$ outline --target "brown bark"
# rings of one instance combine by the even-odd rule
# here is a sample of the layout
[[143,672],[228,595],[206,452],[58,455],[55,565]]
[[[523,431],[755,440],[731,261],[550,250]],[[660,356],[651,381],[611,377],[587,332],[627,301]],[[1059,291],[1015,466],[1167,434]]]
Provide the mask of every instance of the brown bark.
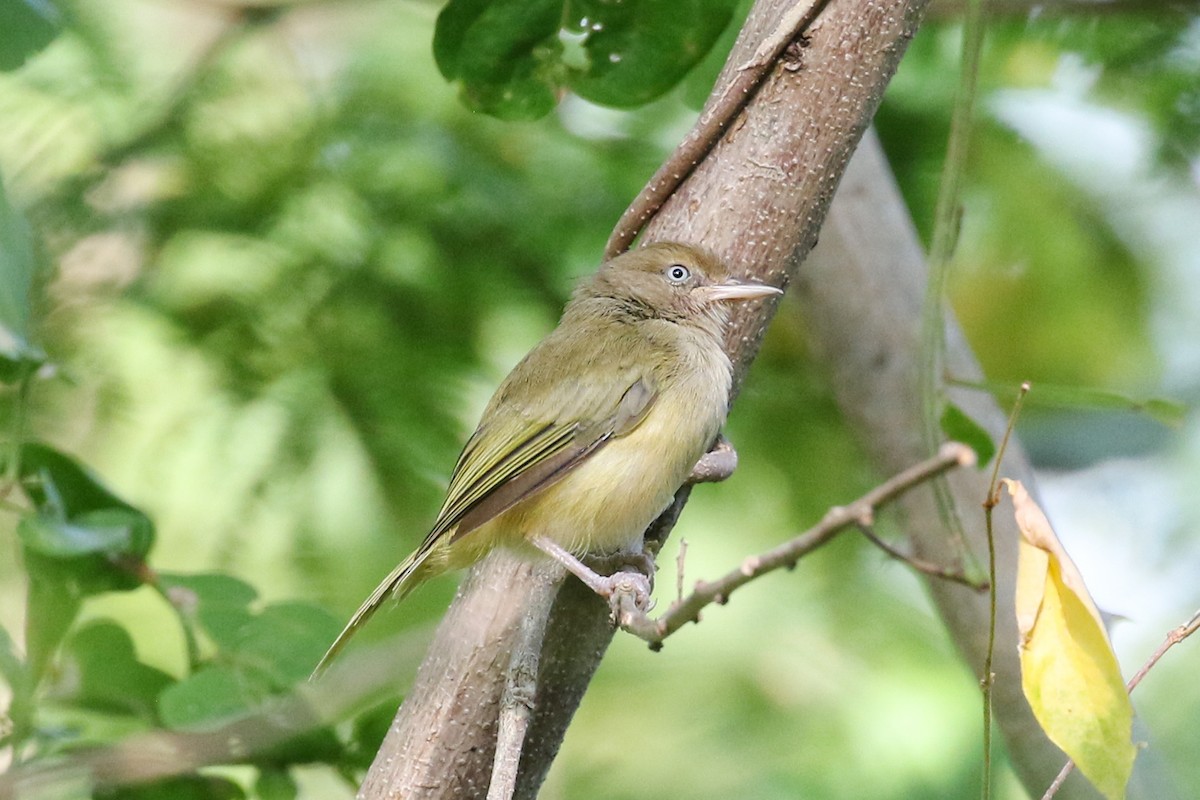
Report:
[[[788,63],[779,65],[710,155],[665,206],[647,230],[646,238],[701,242],[727,259],[735,273],[779,284],[786,283],[812,246],[846,162],[874,113],[884,89],[918,23],[925,0],[875,4],[858,0],[832,0],[809,30],[809,38]],[[500,690],[517,617],[537,590],[533,572],[515,565],[508,554],[496,553],[474,569],[439,629],[428,656],[369,773],[359,796],[419,798],[480,796],[490,774]],[[538,701],[521,764],[517,797],[535,796],[583,692],[612,636],[606,605],[569,580],[556,595],[541,661]],[[717,87],[727,84],[738,65],[744,64],[791,3],[786,0],[759,0],[750,14]],[[739,380],[748,368],[774,308],[764,302],[735,320],[727,344]],[[687,495],[685,489],[661,526],[668,529]]]

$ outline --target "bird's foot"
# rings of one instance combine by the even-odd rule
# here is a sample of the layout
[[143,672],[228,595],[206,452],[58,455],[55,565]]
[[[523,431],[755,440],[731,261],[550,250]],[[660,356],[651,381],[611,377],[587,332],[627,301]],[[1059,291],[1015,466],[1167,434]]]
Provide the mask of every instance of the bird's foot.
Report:
[[606,559],[615,563],[617,569],[610,575],[601,575],[556,543],[544,537],[537,537],[529,541],[536,547],[559,563],[602,598],[608,601],[615,618],[619,617],[624,598],[630,598],[637,609],[644,612],[651,608],[651,595],[655,566],[652,556],[644,551],[619,553]]

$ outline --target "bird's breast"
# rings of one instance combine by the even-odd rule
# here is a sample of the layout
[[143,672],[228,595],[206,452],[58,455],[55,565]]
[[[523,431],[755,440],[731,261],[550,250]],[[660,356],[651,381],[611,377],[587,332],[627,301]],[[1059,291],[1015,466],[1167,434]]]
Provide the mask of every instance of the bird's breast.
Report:
[[661,389],[642,422],[629,433],[611,440],[563,479],[529,501],[525,508],[516,507],[514,521],[523,537],[545,535],[578,554],[616,551],[636,541],[648,526],[670,504],[675,493],[718,434],[726,416],[729,388],[729,368],[723,353],[715,353],[710,365],[691,364]]

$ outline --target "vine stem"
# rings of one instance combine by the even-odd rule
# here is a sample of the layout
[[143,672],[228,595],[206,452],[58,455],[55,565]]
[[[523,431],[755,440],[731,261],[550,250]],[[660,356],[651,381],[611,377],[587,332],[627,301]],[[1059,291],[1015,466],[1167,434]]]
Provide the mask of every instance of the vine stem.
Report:
[[999,469],[1008,447],[1023,403],[1031,388],[1031,384],[1027,381],[1022,383],[1010,414],[1003,438],[995,456],[986,498],[983,504],[988,557],[989,591],[989,620],[988,637],[983,672],[980,680],[983,704],[983,770],[981,795],[984,800],[990,798],[991,778],[992,724],[992,694],[994,679],[993,669],[997,626],[996,553],[993,519],[994,510],[999,501]]
[[731,123],[749,102],[787,50],[816,19],[827,0],[801,0],[784,12],[775,28],[761,43],[750,60],[738,67],[736,76],[713,102],[709,104],[688,134],[656,172],[619,219],[605,247],[604,259],[610,259],[627,250],[650,221],[714,147]]

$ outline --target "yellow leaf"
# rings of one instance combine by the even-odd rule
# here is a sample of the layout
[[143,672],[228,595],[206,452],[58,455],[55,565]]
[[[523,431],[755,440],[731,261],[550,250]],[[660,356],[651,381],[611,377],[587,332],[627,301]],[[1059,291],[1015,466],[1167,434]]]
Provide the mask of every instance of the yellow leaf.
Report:
[[1017,524],[1021,534],[1015,602],[1019,632],[1023,689],[1036,717],[1050,739],[1073,759],[1081,771],[1110,800],[1123,799],[1137,750],[1132,743],[1132,707],[1101,618],[1077,570],[1054,533],[1047,518],[1018,481],[1006,480],[1005,484],[1013,500]]

